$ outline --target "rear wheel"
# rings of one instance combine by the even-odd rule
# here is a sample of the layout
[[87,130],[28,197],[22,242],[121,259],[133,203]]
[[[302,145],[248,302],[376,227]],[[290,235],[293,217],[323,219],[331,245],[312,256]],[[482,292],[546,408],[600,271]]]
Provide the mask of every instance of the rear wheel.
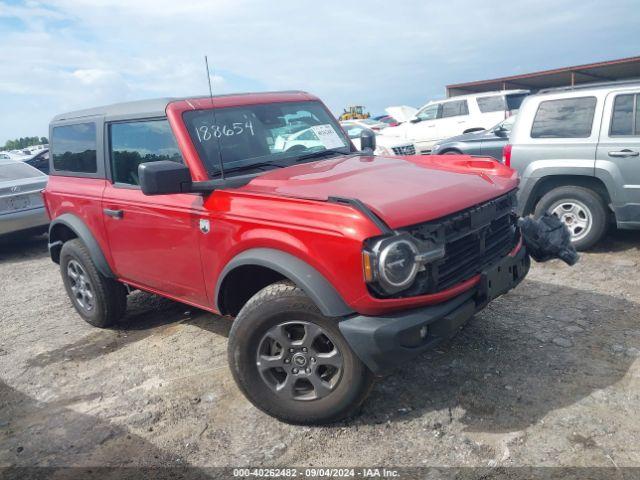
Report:
[[80,239],[73,239],[64,243],[60,253],[60,266],[63,282],[68,295],[73,305],[82,318],[90,324],[97,327],[104,328],[110,326],[122,317],[126,310],[127,294],[125,286],[120,282],[104,276],[97,270],[85,245]]
[[557,216],[568,228],[571,234],[571,241],[577,250],[586,250],[594,246],[606,233],[608,218],[606,207],[600,195],[590,189],[576,186],[565,186],[553,189],[542,197],[535,208],[535,216],[539,217],[546,212]]
[[248,301],[237,317],[230,332],[228,351],[230,368],[238,386],[254,405],[268,414],[287,422],[298,424],[320,424],[335,421],[350,415],[359,407],[368,394],[374,377],[353,352],[339,331],[336,319],[324,317],[301,289],[288,282],[279,282],[264,288]]
[[445,152],[444,151],[443,155],[461,155],[462,153],[462,152],[455,150],[449,150]]

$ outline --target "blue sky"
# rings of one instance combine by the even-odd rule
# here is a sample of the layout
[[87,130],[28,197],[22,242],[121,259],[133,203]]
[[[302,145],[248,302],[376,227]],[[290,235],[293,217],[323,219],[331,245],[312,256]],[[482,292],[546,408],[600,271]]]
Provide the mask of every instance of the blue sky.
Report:
[[638,38],[640,15],[637,0],[602,2],[584,0],[462,1],[345,1],[143,0],[60,0],[51,2],[0,0],[0,146],[9,138],[47,134],[48,121],[56,113],[108,103],[161,96],[199,95],[208,93],[202,55],[207,54],[214,70],[215,92],[300,89],[319,95],[336,114],[347,104],[365,104],[372,113],[382,113],[385,106],[405,104],[417,106],[444,95],[444,85],[640,54]]

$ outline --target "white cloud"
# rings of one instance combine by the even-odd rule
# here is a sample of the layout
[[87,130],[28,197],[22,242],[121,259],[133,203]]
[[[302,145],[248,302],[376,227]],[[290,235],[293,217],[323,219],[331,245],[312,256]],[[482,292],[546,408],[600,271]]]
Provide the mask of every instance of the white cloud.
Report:
[[208,93],[203,57],[208,54],[215,93],[262,89],[304,89],[321,96],[336,113],[349,103],[362,103],[378,113],[388,104],[420,104],[443,94],[445,84],[634,54],[632,42],[615,41],[633,36],[638,18],[633,0],[625,0],[606,8],[592,0],[529,0],[508,4],[470,0],[441,2],[370,0],[366,2],[298,2],[291,0],[275,2],[240,0],[55,0],[45,3],[32,0],[22,4],[5,4],[0,1],[0,66],[0,142],[15,136],[44,134],[50,116],[66,110],[129,99]]

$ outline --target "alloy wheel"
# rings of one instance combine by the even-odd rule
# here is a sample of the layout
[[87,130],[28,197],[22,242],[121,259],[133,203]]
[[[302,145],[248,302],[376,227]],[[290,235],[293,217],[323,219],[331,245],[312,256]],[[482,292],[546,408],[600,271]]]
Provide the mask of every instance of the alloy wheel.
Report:
[[339,384],[343,369],[343,358],[336,344],[325,330],[313,323],[302,321],[293,321],[278,324],[269,329],[260,340],[256,360],[256,365],[264,382],[277,396],[290,400],[317,400],[330,394]]
[[80,263],[72,259],[67,263],[67,276],[69,280],[71,290],[73,294],[73,299],[80,308],[86,312],[91,312],[95,306],[95,300],[94,289],[85,270]]

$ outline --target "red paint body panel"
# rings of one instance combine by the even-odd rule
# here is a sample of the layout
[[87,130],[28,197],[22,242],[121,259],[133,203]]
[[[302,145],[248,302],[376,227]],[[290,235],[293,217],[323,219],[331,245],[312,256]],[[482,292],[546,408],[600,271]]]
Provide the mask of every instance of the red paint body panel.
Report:
[[159,292],[186,300],[191,303],[206,305],[209,301],[204,286],[199,247],[201,235],[198,223],[204,212],[202,196],[193,194],[164,195],[153,197],[144,195],[140,189],[115,187],[108,182],[103,194],[103,208],[124,211],[122,218],[104,217],[104,223],[112,258],[111,268],[120,279],[128,283],[140,284]]
[[392,228],[398,228],[439,218],[494,198],[514,189],[518,182],[516,172],[495,161],[462,156],[457,160],[441,156],[386,157],[353,155],[298,165],[283,169],[273,170],[254,179],[241,189],[269,194],[323,200],[331,196],[360,199],[366,204]]
[[[312,266],[328,280],[351,308],[362,314],[375,315],[442,302],[452,298],[477,284],[479,277],[474,277],[445,291],[423,296],[397,299],[377,299],[370,294],[363,279],[361,254],[364,240],[382,234],[370,219],[350,206],[325,201],[331,196],[361,199],[393,229],[435,219],[496,197],[517,187],[516,172],[492,160],[467,157],[380,157],[349,155],[270,171],[257,177],[246,186],[232,190],[218,190],[208,195],[185,194],[146,196],[138,189],[113,186],[109,180],[51,176],[46,191],[47,205],[53,219],[64,213],[72,213],[82,219],[96,238],[109,264],[120,280],[140,288],[216,312],[217,299],[213,298],[219,275],[230,260],[243,251],[254,248],[274,248],[294,255]],[[207,180],[207,174],[182,120],[183,112],[194,109],[219,108],[260,103],[313,100],[317,98],[305,93],[277,93],[190,99],[169,103],[167,115],[193,180]],[[102,208],[124,211],[122,219],[106,217]],[[204,235],[199,229],[200,219],[210,220],[210,232]]]
[[104,226],[102,208],[102,194],[108,182],[103,179],[82,178],[59,176],[50,176],[45,191],[45,196],[48,210],[53,220],[63,214],[69,213],[79,217],[91,231],[102,250],[108,263],[113,264]]

